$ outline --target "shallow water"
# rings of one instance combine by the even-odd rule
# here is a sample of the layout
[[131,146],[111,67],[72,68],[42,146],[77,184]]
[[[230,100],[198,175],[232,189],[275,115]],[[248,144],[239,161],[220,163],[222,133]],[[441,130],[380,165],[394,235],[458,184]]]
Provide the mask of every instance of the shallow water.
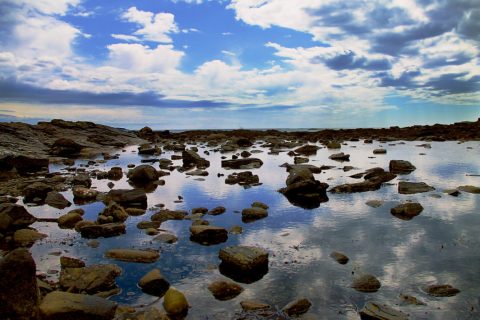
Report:
[[[127,234],[100,240],[100,246],[95,249],[87,246],[88,239],[83,239],[75,231],[59,229],[55,223],[38,222],[32,225],[41,232],[49,234],[49,238],[38,242],[31,248],[39,272],[48,273],[50,278],[56,278],[55,270],[60,270],[57,252],[84,260],[88,265],[100,263],[117,263],[124,271],[117,281],[123,292],[110,298],[118,303],[136,306],[153,303],[161,308],[161,300],[142,293],[137,286],[138,280],[154,267],[160,269],[171,285],[184,292],[191,306],[187,319],[229,319],[240,309],[239,301],[255,299],[280,307],[302,295],[313,302],[310,312],[317,319],[359,319],[356,309],[361,309],[366,301],[379,301],[409,314],[411,319],[476,319],[480,317],[480,276],[478,267],[480,263],[480,196],[463,192],[458,198],[443,194],[441,190],[462,185],[480,185],[480,177],[466,174],[480,174],[480,146],[478,142],[432,142],[431,150],[416,146],[419,142],[375,143],[349,142],[340,150],[351,155],[350,162],[341,163],[328,159],[329,154],[340,152],[321,148],[315,156],[310,156],[310,164],[337,166],[314,176],[319,180],[333,186],[343,183],[360,181],[347,177],[373,167],[387,168],[391,159],[409,160],[418,168],[412,174],[399,176],[377,191],[352,194],[329,194],[329,201],[310,211],[294,206],[277,190],[284,186],[288,173],[278,165],[294,160],[285,153],[273,156],[257,145],[256,149],[264,152],[251,155],[264,161],[262,168],[250,170],[259,175],[262,185],[245,189],[238,185],[226,185],[223,180],[233,171],[220,168],[220,153],[202,154],[206,147],[199,147],[199,154],[211,161],[208,176],[201,182],[176,171],[162,178],[167,183],[148,194],[148,207],[163,203],[169,209],[189,210],[195,207],[212,208],[222,204],[228,210],[222,215],[204,217],[210,224],[227,228],[237,225],[244,227],[243,235],[230,234],[227,243],[205,246],[189,241],[189,220],[164,222],[160,227],[176,234],[180,240],[174,244],[159,244],[135,226],[139,221],[148,220],[154,211],[127,220]],[[236,244],[261,246],[269,251],[269,272],[260,280],[251,284],[241,284],[246,290],[234,299],[222,302],[214,299],[207,287],[212,280],[225,277],[218,272],[218,250],[226,246]],[[161,250],[160,260],[152,264],[143,264],[111,261],[102,256],[109,248],[152,248]],[[39,217],[57,217],[77,207],[86,209],[84,219],[95,220],[104,205],[98,202],[59,210],[46,206],[27,208],[31,213]],[[353,273],[371,273],[381,281],[382,287],[377,293],[360,293],[350,287]],[[389,213],[398,202],[419,201],[425,209],[421,214],[409,221],[400,220]],[[126,173],[128,163],[139,164],[144,157],[137,155],[135,146],[120,152],[120,158],[87,168],[106,170],[114,166],[122,166]],[[243,224],[240,212],[254,201],[262,201],[270,206],[268,218]],[[397,192],[398,180],[423,181],[435,187],[436,191],[403,196]],[[422,291],[423,286],[437,284],[450,284],[462,291],[457,296],[445,298],[430,297]],[[400,293],[410,294],[425,302],[425,306],[400,305]],[[328,256],[333,250],[345,253],[351,260],[342,266]],[[92,185],[101,191],[108,191],[107,180],[94,180]],[[371,208],[364,203],[374,199],[385,201],[380,208]],[[123,179],[115,182],[115,188],[131,188],[124,175]],[[386,155],[373,155],[372,150],[381,146],[388,150]],[[345,165],[355,166],[355,170],[344,172],[341,168]],[[52,165],[50,171],[65,170],[62,165]],[[71,191],[62,193],[73,202]],[[159,157],[168,158],[174,153],[166,152]],[[183,198],[183,203],[174,203],[180,194]],[[226,177],[217,177],[217,173],[223,173]],[[181,166],[181,159],[173,162]],[[87,163],[79,160],[77,166]],[[231,153],[223,154],[230,158]]]

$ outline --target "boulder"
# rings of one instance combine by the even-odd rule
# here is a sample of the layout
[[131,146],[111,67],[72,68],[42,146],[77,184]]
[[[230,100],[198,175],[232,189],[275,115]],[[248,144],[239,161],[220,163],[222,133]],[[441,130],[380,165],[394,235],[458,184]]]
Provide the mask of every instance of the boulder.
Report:
[[29,213],[23,206],[15,204],[9,203],[0,204],[0,232],[5,232],[5,231],[21,229],[27,227],[36,221],[36,218]]
[[156,261],[160,256],[159,251],[149,250],[125,249],[109,249],[105,254],[106,257],[117,260],[122,261],[132,262],[145,263],[151,263]]
[[45,238],[48,236],[45,234],[39,233],[38,231],[31,229],[18,229],[20,230],[16,230],[13,236],[14,243],[18,246],[26,247],[30,247],[37,241]]
[[45,199],[45,203],[50,206],[59,209],[63,209],[70,206],[71,202],[66,199],[61,193],[54,191],[50,191],[47,195]]
[[87,320],[109,320],[114,318],[117,305],[116,303],[100,297],[82,294],[69,293],[67,292],[54,291],[46,295],[39,307],[42,319],[43,320]]
[[355,277],[352,283],[351,287],[360,292],[374,292],[378,291],[379,288],[380,290],[381,285],[380,281],[375,277],[369,274],[365,274],[360,276]]
[[309,159],[305,157],[294,157],[294,164],[301,164],[308,163],[309,161]]
[[26,187],[23,191],[24,197],[24,202],[44,202],[46,197],[49,192],[53,190],[52,187],[42,182],[34,182]]
[[37,319],[38,315],[38,300],[39,300],[36,276],[36,265],[31,255],[27,249],[20,248],[12,251],[0,259],[0,314],[2,319],[23,320]]
[[157,148],[157,146],[150,144],[146,143],[148,144],[143,144],[138,147],[138,154],[143,155],[152,155],[161,152],[159,148]]
[[329,156],[329,159],[337,161],[349,161],[350,155],[342,152],[340,153],[333,154]]
[[67,157],[74,157],[79,155],[81,151],[84,147],[71,139],[65,138],[60,138],[55,141],[52,146],[50,150],[50,154],[58,156]]
[[266,209],[259,207],[250,207],[252,208],[247,208],[242,210],[242,221],[245,222],[252,222],[256,220],[264,218],[268,216],[268,213]]
[[402,312],[392,308],[386,305],[375,302],[367,302],[364,307],[360,310],[359,314],[361,319],[364,320],[407,320],[409,319],[408,315]]
[[241,301],[240,304],[243,310],[246,311],[265,310],[271,308],[270,305],[260,302],[252,300],[243,300],[245,301]]
[[295,300],[287,304],[287,305],[281,310],[289,316],[298,316],[307,312],[311,306],[312,304],[308,299],[304,298],[300,298],[300,299]]
[[66,214],[63,215],[58,218],[58,224],[60,228],[65,229],[69,229],[74,228],[77,223],[78,222],[83,220],[82,216],[79,212],[75,211],[71,211]]
[[124,223],[108,223],[99,225],[95,224],[81,226],[79,229],[82,237],[87,238],[111,237],[126,233],[126,227]]
[[244,291],[243,287],[231,281],[217,280],[211,283],[208,287],[208,289],[217,300],[224,301],[230,300],[234,298]]
[[326,146],[327,146],[328,149],[339,149],[341,148],[341,144],[339,142],[335,141],[332,141],[328,142]]
[[147,140],[151,140],[153,137],[154,139],[154,133],[152,129],[150,127],[146,126],[139,130],[138,135],[141,138]]
[[127,176],[130,180],[131,181],[135,183],[145,184],[158,180],[159,176],[159,175],[157,171],[153,166],[147,165],[139,165],[128,172]]
[[174,243],[178,241],[178,237],[175,235],[171,233],[167,232],[160,232],[157,236],[153,238],[153,240],[162,243],[166,243],[170,244]]
[[259,201],[256,201],[251,204],[251,207],[255,207],[262,208],[266,210],[270,208],[269,207],[268,205],[264,203]]
[[164,297],[163,306],[166,312],[170,315],[180,317],[185,317],[188,312],[189,305],[187,300],[184,294],[171,286],[167,291]]
[[198,167],[199,168],[206,168],[210,166],[210,162],[207,160],[201,157],[194,151],[190,150],[186,150],[182,152],[182,155],[183,167],[188,168],[194,166]]
[[0,172],[5,171],[15,171],[21,175],[25,175],[31,173],[36,173],[40,171],[48,171],[49,160],[48,158],[32,157],[24,155],[6,155],[0,157]]
[[145,229],[154,228],[156,229],[160,227],[161,223],[162,222],[156,221],[142,221],[138,223],[137,226],[138,229]]
[[425,288],[425,290],[429,295],[437,297],[449,297],[457,295],[461,291],[458,289],[450,285],[446,284],[444,285],[431,285]]
[[224,248],[220,250],[219,255],[220,260],[225,264],[240,270],[247,271],[253,270],[262,267],[268,266],[268,252],[263,249],[258,247],[248,246],[230,246]]
[[145,275],[140,279],[138,284],[142,291],[148,294],[156,296],[161,297],[165,294],[168,289],[170,285],[168,281],[164,277],[161,273],[159,269],[153,269]]
[[290,171],[286,181],[286,187],[279,190],[279,192],[285,195],[292,204],[305,208],[315,208],[319,206],[321,202],[325,202],[329,200],[326,194],[326,189],[328,188],[328,184],[317,181],[310,170],[304,167],[298,167],[291,170]]
[[200,169],[195,169],[197,170],[190,171],[186,173],[186,175],[193,176],[208,176],[209,174],[208,172]]
[[80,293],[95,294],[104,291],[108,291],[117,287],[115,280],[122,272],[121,268],[113,264],[101,264],[97,265],[93,265],[88,267],[74,267],[62,268],[59,279],[59,284],[62,290],[74,293]]
[[391,173],[398,174],[408,174],[415,170],[417,168],[408,161],[404,160],[391,160],[389,164],[389,170]]
[[228,233],[225,228],[207,225],[192,225],[190,228],[190,234],[191,232],[190,240],[204,245],[209,245],[221,243],[226,241],[228,237]]
[[330,254],[330,258],[331,257],[335,260],[340,264],[344,265],[344,264],[348,263],[349,259],[345,254],[335,251],[334,251]]
[[297,154],[306,155],[315,155],[320,148],[321,147],[319,147],[315,145],[307,145],[309,144],[302,146],[294,150]]
[[398,192],[401,194],[412,194],[428,192],[434,190],[435,190],[435,188],[430,186],[423,182],[412,182],[400,181],[398,185]]
[[133,207],[146,208],[147,206],[147,195],[143,189],[134,189],[130,190],[126,189],[113,189],[115,190],[110,190],[106,196],[106,202],[114,201],[119,204],[125,208]]
[[251,153],[245,150],[243,151],[242,151],[240,155],[242,156],[240,157],[247,158],[251,156]]
[[423,208],[421,204],[417,203],[406,203],[398,205],[397,206],[391,209],[391,214],[400,219],[405,220],[410,220],[414,217],[420,214],[423,210]]
[[256,158],[244,158],[242,159],[222,160],[221,165],[222,168],[229,169],[251,169],[260,168],[263,164],[263,163],[260,159]]
[[117,181],[121,179],[123,176],[123,171],[121,167],[112,167],[107,173],[107,175],[108,179]]

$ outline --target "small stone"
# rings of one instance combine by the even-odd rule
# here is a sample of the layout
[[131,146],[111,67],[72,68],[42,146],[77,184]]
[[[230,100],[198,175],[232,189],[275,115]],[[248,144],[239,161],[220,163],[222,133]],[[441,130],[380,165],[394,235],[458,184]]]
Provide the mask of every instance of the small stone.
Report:
[[444,285],[434,285],[428,286],[425,290],[429,295],[437,297],[449,297],[457,295],[460,291],[460,290],[451,286],[451,285],[446,284]]
[[361,276],[354,278],[353,282],[351,286],[356,290],[362,292],[376,292],[381,287],[381,283],[380,282],[377,278],[372,275],[368,274],[366,274]]
[[308,311],[312,304],[311,303],[308,299],[304,298],[300,298],[287,304],[282,310],[284,312],[289,316],[297,316],[305,313]]
[[208,287],[209,290],[217,300],[223,301],[230,300],[234,298],[240,294],[245,289],[239,285],[231,281],[218,280],[211,283]]
[[373,150],[373,154],[386,154],[387,152],[387,150],[386,149],[378,148],[380,149],[375,149]]
[[344,265],[344,264],[348,263],[349,259],[347,256],[342,253],[335,251],[331,253],[330,256],[331,257],[335,260],[340,264]]
[[398,192],[401,194],[411,194],[428,192],[434,190],[435,190],[435,188],[430,186],[423,182],[412,182],[400,181],[398,185]]
[[101,243],[97,240],[91,240],[87,242],[87,246],[88,246],[92,248],[98,248],[100,244]]

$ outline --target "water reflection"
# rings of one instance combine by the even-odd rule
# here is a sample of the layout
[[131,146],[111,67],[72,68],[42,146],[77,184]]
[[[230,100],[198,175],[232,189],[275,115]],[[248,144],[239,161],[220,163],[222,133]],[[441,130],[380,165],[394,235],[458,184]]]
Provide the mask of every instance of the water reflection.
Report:
[[[221,169],[219,153],[202,154],[209,148],[201,147],[198,153],[210,161],[209,174],[201,182],[175,170],[162,178],[166,184],[147,189],[147,212],[142,216],[130,216],[127,221],[127,234],[101,240],[98,248],[92,248],[75,231],[59,229],[56,224],[39,222],[32,225],[41,232],[50,234],[48,238],[34,245],[31,249],[39,270],[54,279],[59,268],[58,253],[83,259],[88,265],[107,262],[103,253],[110,248],[159,249],[162,255],[156,263],[143,265],[115,261],[123,270],[117,281],[123,292],[111,299],[124,304],[135,305],[154,303],[161,307],[161,301],[142,292],[137,285],[138,280],[153,268],[158,268],[172,285],[185,293],[190,304],[189,319],[216,318],[228,318],[240,309],[239,302],[248,299],[255,299],[280,307],[300,296],[306,296],[314,303],[310,311],[320,319],[359,319],[354,309],[361,308],[366,301],[373,300],[388,304],[409,314],[416,319],[465,319],[479,317],[480,276],[477,271],[480,260],[480,240],[478,236],[480,196],[463,192],[457,197],[441,194],[442,190],[464,185],[480,185],[480,178],[466,174],[480,174],[479,143],[431,142],[432,149],[415,147],[416,143],[388,145],[376,142],[366,145],[361,142],[350,142],[340,150],[350,155],[351,171],[343,172],[343,165],[329,158],[335,151],[320,149],[308,162],[317,166],[331,165],[336,167],[313,175],[316,179],[332,186],[359,181],[348,176],[373,167],[387,168],[391,159],[408,160],[418,168],[409,175],[400,176],[376,191],[352,194],[329,194],[329,201],[309,210],[297,207],[276,190],[284,187],[288,174],[281,164],[294,161],[285,152],[270,156],[267,151],[253,155],[264,162],[261,168],[252,170],[263,184],[249,189],[224,183],[225,177],[236,170]],[[157,203],[171,210],[188,210],[202,206],[211,209],[217,206],[226,206],[226,212],[217,216],[206,215],[204,219],[227,230],[236,225],[243,226],[243,235],[228,234],[227,242],[206,246],[189,241],[191,220],[165,221],[160,228],[177,235],[179,241],[173,244],[160,243],[136,227],[137,223],[150,220]],[[215,279],[233,276],[219,267],[218,250],[229,245],[256,245],[270,251],[268,272],[242,285],[246,290],[231,301],[217,301],[206,287]],[[86,169],[107,170],[120,165],[124,172],[123,178],[114,182],[114,189],[132,189],[126,179],[127,164],[154,157],[137,155],[135,146],[120,153],[120,157]],[[86,212],[84,219],[95,220],[105,205],[101,202],[77,204],[61,210],[45,206],[30,207],[28,211],[39,217],[57,217],[75,208],[83,208]],[[374,274],[381,282],[383,287],[376,293],[360,293],[350,287],[353,275],[363,272]],[[390,209],[408,201],[420,202],[424,208],[423,212],[410,221],[399,220],[390,214]],[[268,217],[248,224],[242,222],[241,211],[256,200],[269,204]],[[399,179],[424,182],[435,187],[436,191],[421,194],[401,195],[396,191]],[[458,296],[447,298],[432,298],[422,290],[425,285],[447,283],[463,290]],[[400,293],[413,295],[425,302],[426,306],[400,305]],[[331,251],[343,251],[350,259],[347,265],[340,265],[329,256]],[[109,192],[108,180],[93,180],[93,185],[98,191]],[[385,202],[378,208],[368,207],[365,202],[375,199]],[[388,153],[374,155],[372,150],[384,147]],[[67,199],[74,202],[69,190],[62,193]],[[56,165],[51,170],[64,170],[64,166]],[[169,158],[174,152],[166,152],[161,158]],[[173,165],[182,165],[182,160],[173,160]],[[76,166],[85,165],[87,161],[76,161]],[[434,199],[433,194],[442,196]]]

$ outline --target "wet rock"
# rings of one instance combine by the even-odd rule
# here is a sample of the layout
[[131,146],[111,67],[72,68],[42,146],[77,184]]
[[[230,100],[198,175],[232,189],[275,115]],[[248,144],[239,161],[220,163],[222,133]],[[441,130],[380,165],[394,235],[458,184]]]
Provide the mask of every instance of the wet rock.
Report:
[[164,296],[170,286],[169,282],[164,278],[159,269],[153,269],[141,278],[138,284],[142,291],[148,294],[160,297]]
[[61,319],[78,320],[90,319],[93,320],[109,320],[114,318],[117,304],[111,301],[95,296],[56,291],[54,291],[46,295],[41,304],[39,309],[43,320],[57,320]]
[[82,186],[88,188],[90,188],[92,184],[92,181],[90,177],[86,174],[78,174],[73,177],[71,182],[73,186]]
[[301,164],[308,163],[309,161],[309,159],[305,157],[294,157],[294,164]]
[[451,285],[446,284],[444,285],[432,285],[425,288],[425,290],[429,295],[437,297],[449,297],[457,295],[460,291],[460,290],[451,286]]
[[192,225],[190,228],[190,234],[191,232],[190,240],[201,244],[208,245],[216,244],[221,243],[226,241],[228,237],[228,233],[225,228],[207,225]]
[[5,155],[0,157],[0,172],[14,171],[21,175],[25,175],[31,173],[36,173],[42,171],[48,171],[49,162],[48,158],[42,158],[32,157],[24,155]]
[[410,220],[414,217],[420,214],[423,210],[423,208],[421,204],[417,203],[405,203],[397,206],[391,209],[391,214],[400,219],[405,220]]
[[445,193],[451,196],[457,197],[462,193],[456,189],[447,189],[443,190],[443,193]]
[[244,311],[248,311],[263,310],[268,309],[271,307],[269,305],[264,303],[252,300],[245,300],[240,302],[240,304]]
[[121,167],[112,167],[107,173],[107,175],[108,179],[117,181],[121,179],[123,176],[123,171]]
[[368,302],[359,312],[361,320],[408,320],[408,315],[402,312],[392,308],[384,304],[380,304],[375,302]]
[[187,214],[187,212],[183,210],[172,210],[164,209],[166,210],[161,210],[151,216],[151,220],[153,221],[157,221],[162,222],[169,220],[183,220]]
[[410,295],[400,294],[399,297],[401,301],[403,304],[416,305],[426,305],[426,304],[415,297]]
[[19,229],[27,227],[36,221],[36,218],[29,213],[23,206],[15,204],[8,203],[0,204],[0,232]]
[[259,176],[257,175],[253,175],[253,173],[249,171],[245,171],[245,172],[234,173],[230,175],[225,179],[225,183],[228,184],[237,184],[245,186],[252,185],[258,185],[259,183]]
[[107,291],[116,288],[115,280],[122,272],[121,268],[113,264],[99,264],[86,267],[63,268],[60,273],[59,282],[60,287],[65,291],[76,293],[81,293],[94,294],[100,292]]
[[198,168],[206,168],[210,166],[210,162],[207,160],[201,157],[194,151],[190,150],[186,150],[182,152],[182,155],[183,167],[187,168],[190,167],[195,166]]
[[191,213],[194,214],[200,213],[201,214],[206,214],[208,212],[208,208],[204,207],[199,207],[195,208],[192,208]]
[[117,260],[122,261],[133,262],[146,263],[150,263],[154,262],[159,259],[159,255],[158,251],[150,250],[125,249],[109,249],[105,254],[106,257]]
[[125,211],[129,216],[139,216],[145,214],[145,210],[144,209],[136,208],[126,208]]
[[116,203],[112,203],[103,209],[103,211],[99,214],[108,217],[112,217],[111,222],[122,222],[126,221],[129,216],[128,214],[123,207]]
[[146,234],[151,236],[156,235],[159,233],[159,230],[158,230],[154,228],[149,228],[145,230],[145,232]]
[[345,254],[335,251],[334,251],[330,254],[330,258],[331,257],[335,260],[340,264],[344,265],[344,264],[348,263],[349,259]]
[[380,281],[375,277],[369,274],[365,274],[360,276],[355,277],[352,283],[351,287],[358,291],[363,292],[374,292],[378,291],[379,288],[380,290],[381,285]]
[[243,232],[243,228],[240,226],[234,226],[229,229],[229,233],[234,234],[242,234]]
[[124,223],[108,223],[99,225],[95,224],[91,225],[85,225],[79,228],[80,234],[81,232],[82,237],[87,238],[111,237],[126,233],[126,227]]
[[226,208],[222,206],[218,206],[212,209],[207,213],[210,215],[218,215],[223,214],[226,210]]
[[154,228],[156,229],[160,227],[161,223],[162,222],[156,221],[142,221],[138,223],[137,226],[138,229],[143,229]]
[[83,220],[83,218],[81,214],[75,211],[71,211],[66,214],[62,215],[58,218],[58,226],[63,229],[70,229],[75,227],[75,226],[78,222]]
[[88,246],[92,248],[98,248],[100,244],[101,243],[97,240],[91,240],[87,242],[87,246]]
[[23,191],[24,197],[24,202],[44,202],[46,197],[49,192],[53,191],[52,187],[42,182],[34,182],[26,187]]
[[350,155],[342,152],[340,153],[333,154],[329,156],[329,159],[337,161],[349,161]]
[[408,174],[412,172],[417,168],[408,161],[404,160],[391,160],[389,164],[389,170],[391,173],[400,174]]
[[157,171],[153,166],[147,165],[139,165],[128,172],[127,176],[129,180],[135,183],[144,184],[158,180],[159,176],[158,172]]
[[247,208],[242,210],[242,221],[245,222],[252,222],[256,220],[264,218],[268,216],[268,214],[267,210],[260,207],[254,207],[250,208]]
[[384,202],[380,200],[370,200],[366,202],[366,205],[371,206],[369,207],[377,208],[383,205]]
[[169,159],[165,158],[163,158],[159,160],[159,167],[162,169],[169,169],[169,167],[173,165],[173,161]]
[[71,139],[65,138],[60,138],[54,142],[51,149],[50,150],[50,154],[59,156],[68,157],[73,157],[78,156],[83,148],[83,146],[77,143]]
[[36,241],[46,238],[48,236],[45,234],[39,233],[38,231],[31,229],[18,229],[20,230],[16,230],[13,236],[14,241],[17,246],[28,247],[32,246]]
[[50,191],[47,195],[45,199],[45,203],[50,206],[59,209],[63,209],[70,206],[71,202],[66,199],[63,195],[58,192],[54,191]]
[[366,144],[372,144],[373,142],[373,140],[371,139],[365,139],[364,142]]
[[311,306],[312,305],[310,301],[308,299],[304,298],[300,298],[300,299],[295,300],[286,305],[282,310],[284,312],[289,316],[298,316],[307,312]]
[[27,249],[21,248],[12,251],[0,259],[0,314],[2,319],[28,320],[37,318],[38,314],[38,309],[37,305],[39,300],[36,277],[36,265],[31,255]]
[[85,262],[79,259],[66,256],[61,256],[60,259],[60,264],[62,269],[69,268],[81,268],[85,267]]
[[244,291],[243,287],[231,281],[217,280],[208,285],[208,289],[213,295],[217,300],[224,301],[230,300],[234,298]]
[[177,242],[178,241],[178,237],[175,235],[171,233],[167,232],[160,232],[157,236],[153,238],[153,240],[158,242],[163,243],[172,244]]
[[469,185],[464,185],[466,186],[461,186],[457,188],[460,190],[468,193],[479,194],[480,194],[480,187],[473,186]]
[[315,145],[304,145],[294,150],[297,154],[306,155],[315,155],[320,148],[321,147],[319,147]]
[[372,168],[363,173],[362,174],[365,180],[364,181],[350,184],[344,184],[337,186],[333,187],[329,192],[336,193],[352,193],[361,192],[374,191],[380,189],[383,183],[387,182],[395,178],[397,176],[394,174],[389,172],[385,172],[382,168]]
[[398,185],[398,192],[401,194],[411,194],[428,192],[434,190],[435,190],[435,188],[430,186],[423,182],[412,182],[400,181]]
[[163,306],[165,310],[169,315],[176,316],[185,316],[188,312],[189,305],[187,300],[184,294],[171,286],[167,291],[164,297]]
[[266,210],[269,209],[269,206],[264,203],[259,201],[256,201],[251,204],[251,207],[257,207],[262,208]]
[[240,157],[247,158],[251,156],[251,153],[245,150],[246,151],[242,151],[240,155],[242,156]]
[[139,146],[138,150],[138,154],[141,155],[147,155],[160,154],[161,152],[161,151],[157,146],[150,144],[146,143],[148,144],[143,144]]
[[154,133],[152,129],[150,127],[146,126],[139,130],[138,135],[141,138],[147,140],[151,140],[153,137],[154,139]]
[[248,271],[253,270],[260,267],[268,266],[268,252],[263,249],[258,247],[248,246],[229,246],[221,249],[219,253],[219,257],[222,261],[222,263],[241,270]]
[[339,142],[335,141],[332,141],[328,142],[326,146],[327,146],[328,149],[339,149],[341,148],[341,144]]
[[229,169],[249,169],[260,168],[263,164],[263,163],[260,159],[256,158],[243,158],[245,159],[226,160],[222,160],[221,165],[222,168]]
[[186,173],[186,175],[193,176],[208,176],[209,174],[208,172],[200,169],[198,169],[196,170],[190,171]]
[[125,208],[134,207],[143,208],[147,208],[147,197],[145,191],[142,189],[134,189],[130,190],[126,189],[115,189],[109,191],[106,197],[106,202],[114,201],[119,204]]
[[199,219],[194,220],[192,222],[192,226],[199,225],[210,225],[210,223],[208,221]]
[[387,152],[387,150],[386,149],[378,148],[380,149],[375,149],[373,150],[373,154],[386,154]]
[[323,169],[327,170],[326,169],[334,168],[331,166],[326,166],[318,167],[313,165],[307,164],[294,164],[296,165],[285,164],[288,173],[289,172],[296,170],[301,170],[305,169],[309,170],[312,174],[321,173]]
[[80,186],[75,186],[72,190],[74,198],[74,202],[79,201],[84,201],[95,200],[97,197],[99,193],[97,190],[84,187]]
[[285,195],[292,204],[305,208],[315,208],[319,206],[321,202],[325,202],[329,200],[326,194],[326,189],[328,188],[328,184],[317,181],[310,170],[304,167],[298,167],[291,170],[290,171],[286,181],[287,187],[280,189],[279,192]]

